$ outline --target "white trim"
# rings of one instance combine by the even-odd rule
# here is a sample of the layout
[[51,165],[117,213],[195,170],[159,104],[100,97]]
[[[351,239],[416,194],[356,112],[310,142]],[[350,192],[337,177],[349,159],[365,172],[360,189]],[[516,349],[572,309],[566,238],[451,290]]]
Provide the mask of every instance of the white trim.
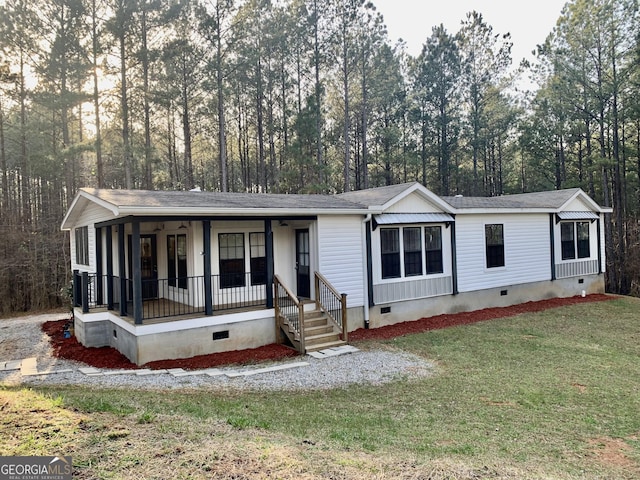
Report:
[[[417,192],[422,195],[424,199],[436,206],[444,212],[455,214],[456,209],[422,185],[416,182],[384,204],[380,206],[380,207],[383,212],[392,206],[413,193]],[[373,211],[373,206],[369,209]]]
[[441,224],[444,222],[450,222],[455,221],[453,217],[447,213],[386,213],[379,215],[374,215],[375,222],[379,225],[410,224],[423,224],[436,223]]
[[557,213],[558,218],[563,221],[568,220],[595,220],[599,219],[599,215],[591,211],[565,211]]
[[133,325],[120,317],[116,314],[109,311],[96,313],[81,314],[81,322],[86,323],[99,322],[107,320],[115,325],[120,327],[136,337],[162,333],[167,333],[199,328],[230,324],[245,322],[267,318],[275,318],[275,309],[264,309],[248,312],[201,317],[190,319],[184,319],[148,325]]

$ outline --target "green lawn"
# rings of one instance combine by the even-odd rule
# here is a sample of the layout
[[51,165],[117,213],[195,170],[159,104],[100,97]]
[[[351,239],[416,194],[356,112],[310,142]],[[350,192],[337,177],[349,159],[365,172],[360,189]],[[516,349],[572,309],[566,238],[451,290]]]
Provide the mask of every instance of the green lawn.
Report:
[[45,452],[50,445],[72,455],[80,478],[161,478],[169,467],[173,478],[419,478],[445,479],[508,478],[611,479],[640,478],[640,299],[622,298],[611,301],[583,304],[397,338],[389,341],[359,343],[359,348],[385,348],[415,353],[437,364],[433,377],[415,379],[407,378],[382,386],[358,386],[328,391],[253,393],[190,391],[163,393],[143,391],[66,388],[42,388],[32,391],[0,389],[0,406],[5,404],[0,439],[10,434],[11,414],[17,422],[31,398],[45,414],[68,418],[55,434],[40,435],[16,433],[10,442],[0,442],[0,455]]

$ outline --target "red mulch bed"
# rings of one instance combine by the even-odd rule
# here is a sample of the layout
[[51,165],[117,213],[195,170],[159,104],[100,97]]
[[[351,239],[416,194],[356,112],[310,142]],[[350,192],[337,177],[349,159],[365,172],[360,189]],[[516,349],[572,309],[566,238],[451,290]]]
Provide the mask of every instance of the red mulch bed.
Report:
[[601,294],[595,294],[584,297],[578,296],[566,298],[556,298],[538,301],[527,302],[513,306],[489,308],[473,311],[439,315],[382,327],[374,329],[366,329],[362,328],[349,333],[349,340],[387,339],[405,335],[454,326],[464,325],[499,318],[509,317],[530,312],[536,312],[548,309],[581,303],[595,302],[611,300],[617,297]]
[[[373,329],[358,329],[349,334],[349,341],[385,339],[437,329],[469,324],[492,319],[509,317],[524,313],[541,311],[547,309],[582,303],[606,301],[617,297],[601,294],[596,294],[583,297],[557,298],[525,303],[507,307],[491,308],[476,311],[447,314],[405,322]],[[129,369],[142,368],[132,363],[118,351],[111,347],[89,348],[82,346],[75,337],[64,338],[63,330],[67,320],[44,322],[42,329],[49,336],[56,357],[79,361],[98,368]],[[282,345],[273,344],[257,348],[198,356],[186,359],[164,360],[147,363],[143,368],[158,369],[172,368],[199,369],[234,364],[246,364],[297,356],[298,352]]]

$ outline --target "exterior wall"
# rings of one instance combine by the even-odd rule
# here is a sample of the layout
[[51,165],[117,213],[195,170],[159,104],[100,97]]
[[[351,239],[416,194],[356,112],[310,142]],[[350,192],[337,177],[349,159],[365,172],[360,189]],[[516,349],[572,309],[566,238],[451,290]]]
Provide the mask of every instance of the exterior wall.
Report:
[[572,200],[566,205],[564,206],[563,211],[592,211],[591,207],[584,202],[581,198],[577,197]]
[[93,203],[89,203],[83,210],[75,227],[79,227],[88,226],[89,265],[76,264],[75,229],[70,230],[70,246],[71,270],[78,270],[82,272],[96,272],[97,260],[95,256],[96,239],[95,224],[112,218],[113,216],[109,211]]
[[[604,249],[598,250],[598,227],[601,219],[595,221],[583,220],[573,220],[554,222],[554,238],[555,260],[556,277],[558,278],[575,276],[598,273],[598,259],[599,253],[604,261]],[[589,223],[589,257],[562,260],[562,249],[561,226],[564,223],[576,223],[577,221]],[[600,245],[604,246],[604,240],[602,239]],[[603,228],[599,233],[603,236]],[[574,229],[574,238],[577,233]]]
[[[466,214],[456,216],[456,237],[458,288],[459,292],[467,292],[547,280],[551,280],[551,254],[549,218],[548,214],[477,214]],[[486,268],[485,224],[503,224],[505,267]]]
[[443,210],[431,203],[418,193],[414,192],[390,206],[389,208],[385,210],[385,213],[439,213]]
[[[403,301],[434,296],[453,294],[453,272],[451,242],[452,228],[441,223],[439,224],[426,224],[406,225],[402,224],[381,226],[372,231],[372,266],[374,303],[378,304]],[[382,279],[380,229],[385,228],[419,227],[423,228],[427,226],[441,226],[441,234],[443,266],[443,273],[385,279]],[[423,264],[425,260],[424,240],[423,243]],[[401,265],[403,261],[401,252]]]
[[[107,311],[85,314],[76,309],[74,327],[79,342],[88,347],[110,346],[116,349],[137,365],[142,365],[155,360],[181,358],[189,358],[194,356],[259,347],[275,342],[275,322],[273,310],[268,310],[219,316],[198,318],[150,325],[134,326]],[[212,339],[215,332],[228,332],[228,338],[217,340]]]
[[318,218],[318,242],[319,272],[341,293],[347,293],[347,307],[364,306],[365,258],[365,245],[363,234],[362,216],[352,215],[354,216],[322,216]]
[[[387,325],[445,314],[449,314],[476,310],[494,307],[503,307],[527,302],[553,298],[561,298],[581,295],[583,290],[586,294],[605,293],[604,275],[590,275],[582,277],[575,277],[553,281],[549,280],[505,286],[451,295],[395,303],[387,305],[378,305],[370,309],[370,328],[377,328]],[[388,313],[382,313],[383,308],[388,309]]]

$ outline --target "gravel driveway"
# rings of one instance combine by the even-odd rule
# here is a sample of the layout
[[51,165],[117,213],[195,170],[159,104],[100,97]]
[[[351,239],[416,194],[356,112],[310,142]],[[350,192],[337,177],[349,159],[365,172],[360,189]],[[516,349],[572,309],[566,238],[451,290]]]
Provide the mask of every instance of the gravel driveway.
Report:
[[[199,370],[188,376],[174,376],[168,373],[139,376],[132,371],[125,374],[88,376],[78,370],[86,364],[53,357],[48,337],[41,329],[42,322],[66,318],[63,313],[25,316],[0,320],[0,363],[36,357],[38,371],[71,369],[70,372],[30,376],[22,376],[20,370],[0,371],[0,385],[80,384],[89,386],[138,388],[143,389],[164,389],[187,388],[273,390],[322,389],[341,387],[356,383],[363,384],[381,384],[395,379],[430,376],[434,370],[433,364],[417,356],[401,352],[386,350],[364,350],[333,357],[318,359],[307,356],[250,366],[219,368],[218,376],[210,376]],[[307,364],[272,372],[237,376],[232,374],[247,373],[270,366],[286,367],[302,363]]]

